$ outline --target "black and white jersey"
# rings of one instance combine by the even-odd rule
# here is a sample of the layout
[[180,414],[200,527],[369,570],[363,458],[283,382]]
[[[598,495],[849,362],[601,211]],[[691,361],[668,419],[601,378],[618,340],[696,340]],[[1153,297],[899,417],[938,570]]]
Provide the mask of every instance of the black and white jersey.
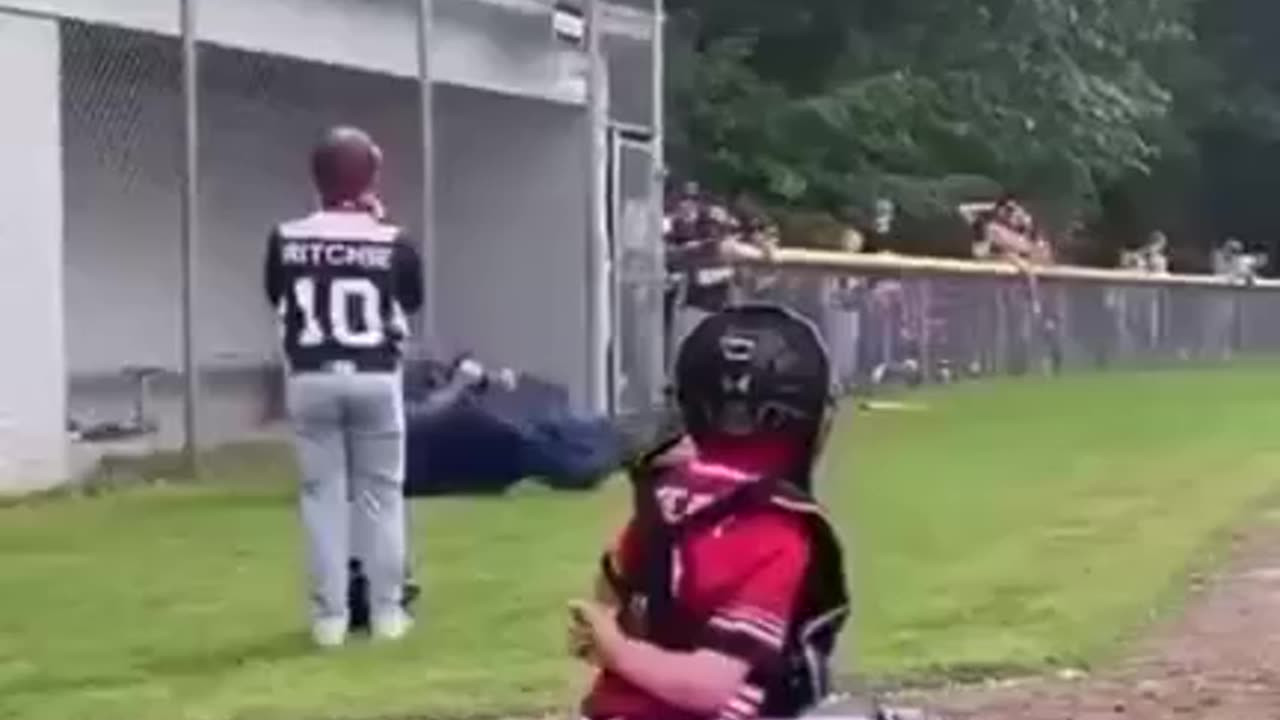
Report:
[[398,227],[380,222],[366,213],[325,211],[278,225],[269,238],[264,271],[266,295],[278,314],[284,350],[292,371],[311,372],[342,368],[365,372],[387,372],[399,368],[402,341],[409,335],[407,316],[418,311],[423,303],[422,259]]

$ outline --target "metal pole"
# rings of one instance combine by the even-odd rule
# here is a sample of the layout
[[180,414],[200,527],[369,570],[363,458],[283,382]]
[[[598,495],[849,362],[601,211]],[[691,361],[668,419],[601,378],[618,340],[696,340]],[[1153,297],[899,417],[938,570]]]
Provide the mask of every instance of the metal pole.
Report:
[[198,153],[198,46],[196,33],[198,0],[181,0],[183,124],[184,162],[182,171],[181,230],[181,254],[182,258],[181,287],[182,356],[184,384],[184,441],[183,452],[186,472],[195,479],[199,473],[198,453],[200,444],[200,388],[196,324],[198,315],[198,250],[199,246],[198,203],[199,158]]
[[602,354],[606,348],[604,321],[608,316],[608,294],[603,291],[607,278],[605,267],[607,260],[606,252],[604,180],[603,170],[606,159],[607,101],[605,95],[605,78],[602,53],[602,9],[599,0],[586,0],[585,11],[586,27],[588,136],[587,155],[589,189],[586,206],[587,239],[586,266],[587,308],[587,406],[593,413],[606,409],[605,389],[607,382]]
[[916,359],[918,363],[921,382],[927,384],[934,378],[934,357],[930,334],[931,330],[930,325],[933,279],[925,277],[916,282],[916,331],[918,346],[918,355]]
[[658,224],[654,228],[661,228],[666,171],[665,158],[665,0],[653,0],[652,10],[653,14],[651,37],[652,86],[651,119],[652,138],[656,188],[655,205]]
[[666,346],[671,343],[671,333],[667,331],[667,320],[665,315],[666,271],[664,226],[665,204],[665,193],[667,173],[665,152],[665,0],[653,0],[651,40],[651,149],[653,168],[653,185],[651,189],[651,236],[648,241],[653,244],[653,263],[649,269],[654,275],[646,281],[653,284],[646,291],[655,294],[658,317],[656,321],[659,331],[656,337],[662,346],[657,349],[658,363],[648,385],[651,395],[646,399],[653,409],[661,408],[663,400],[663,389],[667,383],[666,373],[669,363],[665,361],[673,352]]
[[425,303],[419,322],[419,337],[425,351],[429,354],[431,346],[438,338],[438,286],[435,208],[436,196],[434,150],[434,87],[430,57],[434,27],[434,0],[419,0],[417,31],[418,73],[420,100],[420,129],[422,186],[420,243],[424,269]]

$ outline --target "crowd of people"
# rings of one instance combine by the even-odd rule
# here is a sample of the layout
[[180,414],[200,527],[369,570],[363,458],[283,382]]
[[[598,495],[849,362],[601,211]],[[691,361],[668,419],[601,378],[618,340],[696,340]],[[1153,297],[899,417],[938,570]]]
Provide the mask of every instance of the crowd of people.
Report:
[[[864,382],[876,384],[895,378],[913,381],[921,378],[920,347],[929,318],[924,318],[902,278],[883,276],[781,277],[760,272],[736,273],[729,257],[747,248],[767,255],[781,243],[778,228],[756,205],[742,200],[724,202],[688,182],[667,199],[665,238],[670,279],[667,296],[669,343],[673,348],[698,320],[737,299],[781,301],[803,313],[820,328],[831,350],[834,375],[846,391]],[[1014,262],[1023,268],[1052,261],[1052,247],[1044,235],[1035,231],[1031,214],[1012,196],[995,202],[962,206],[959,211],[974,230],[973,257],[978,260]],[[879,200],[863,227],[843,225],[834,249],[852,253],[890,251],[897,208],[888,200]],[[1018,287],[1008,292],[1009,302],[1041,304],[1032,278],[1029,294]],[[977,360],[962,363],[973,367]]]
[[[955,212],[971,230],[969,255],[972,261],[1009,264],[1020,270],[1013,279],[1000,282],[921,280],[900,274],[836,275],[821,279],[760,272],[736,274],[724,251],[743,244],[767,253],[781,244],[778,229],[753,203],[723,202],[689,182],[670,195],[667,202],[666,242],[671,282],[668,291],[668,326],[677,341],[697,319],[737,298],[783,300],[816,322],[830,346],[835,374],[845,388],[874,385],[896,378],[915,383],[928,373],[941,380],[1000,371],[1061,370],[1069,343],[1069,318],[1089,323],[1086,352],[1104,361],[1165,351],[1175,341],[1180,355],[1214,355],[1230,351],[1238,307],[1228,294],[1176,311],[1193,318],[1176,318],[1167,288],[1140,284],[1090,285],[1087,292],[1069,292],[1065,284],[1042,280],[1037,270],[1053,265],[1058,259],[1054,238],[1016,195],[958,206]],[[852,253],[893,251],[896,207],[882,199],[862,227],[845,226],[840,242],[826,247]],[[1133,274],[1164,275],[1170,272],[1168,237],[1156,230],[1141,242],[1120,252],[1115,268]],[[1213,273],[1237,285],[1253,281],[1267,258],[1247,252],[1241,242],[1230,238],[1212,253]],[[1181,337],[1172,338],[1174,320],[1179,319]],[[935,350],[927,361],[923,344],[930,343]]]

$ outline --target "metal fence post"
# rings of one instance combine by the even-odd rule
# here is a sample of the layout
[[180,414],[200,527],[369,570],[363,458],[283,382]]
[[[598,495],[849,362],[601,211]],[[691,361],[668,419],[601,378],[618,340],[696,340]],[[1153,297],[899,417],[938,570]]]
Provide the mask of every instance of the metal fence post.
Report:
[[420,99],[421,168],[422,182],[420,246],[423,262],[425,301],[419,322],[419,337],[427,352],[431,343],[437,342],[439,314],[437,280],[438,276],[437,237],[435,219],[435,202],[436,198],[434,144],[434,85],[430,55],[433,46],[434,16],[434,0],[419,0],[417,31],[418,75]]
[[198,113],[199,77],[197,23],[197,0],[180,0],[181,31],[183,118],[183,155],[181,209],[182,296],[181,300],[182,356],[184,383],[184,438],[183,453],[186,472],[193,478],[199,475],[200,420],[199,339],[196,327],[198,315],[199,203],[199,134]]
[[653,0],[651,40],[652,86],[651,113],[653,185],[651,199],[651,231],[654,236],[649,239],[654,245],[652,266],[648,268],[655,276],[648,279],[647,293],[653,293],[663,315],[659,340],[663,345],[660,354],[662,361],[662,374],[650,388],[651,396],[645,400],[655,410],[662,406],[662,389],[667,383],[667,359],[671,353],[666,310],[666,261],[664,229],[667,172],[665,150],[665,0]]
[[603,171],[606,160],[605,136],[608,123],[604,65],[602,56],[603,38],[602,6],[599,0],[585,0],[587,66],[586,70],[587,138],[588,192],[586,206],[586,247],[585,257],[587,340],[586,344],[587,406],[592,413],[606,409],[610,403],[605,396],[608,384],[607,363],[602,362],[601,353],[606,347],[607,339],[604,324],[609,316],[608,293],[601,290],[607,286],[605,210]]
[[1009,372],[1010,365],[1009,348],[1009,310],[1006,303],[1005,280],[1001,278],[994,281],[995,291],[993,297],[996,317],[993,367],[995,373],[1002,374]]
[[654,227],[660,232],[663,220],[666,171],[665,156],[665,27],[666,20],[664,0],[653,0],[652,10],[653,14],[651,36],[652,90],[651,114],[652,146],[652,154],[656,188],[654,193],[656,214]]
[[921,382],[926,384],[936,379],[935,355],[933,351],[931,334],[932,292],[932,279],[924,276],[916,285],[917,289],[916,317],[917,331],[918,356],[919,370]]

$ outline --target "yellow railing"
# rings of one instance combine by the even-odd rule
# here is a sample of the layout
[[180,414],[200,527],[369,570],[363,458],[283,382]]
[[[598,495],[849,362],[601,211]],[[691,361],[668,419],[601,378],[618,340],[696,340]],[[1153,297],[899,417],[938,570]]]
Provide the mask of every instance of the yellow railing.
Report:
[[858,274],[862,275],[893,274],[1011,278],[1033,275],[1037,278],[1131,285],[1138,284],[1211,288],[1244,288],[1266,290],[1280,290],[1280,280],[1260,279],[1248,282],[1219,276],[1186,274],[1152,274],[1127,271],[1065,266],[1046,266],[1020,265],[999,260],[983,261],[900,255],[888,253],[870,254],[794,249],[780,249],[766,255],[755,249],[740,246],[730,253],[733,263],[740,266],[777,270],[807,271],[837,274]]

